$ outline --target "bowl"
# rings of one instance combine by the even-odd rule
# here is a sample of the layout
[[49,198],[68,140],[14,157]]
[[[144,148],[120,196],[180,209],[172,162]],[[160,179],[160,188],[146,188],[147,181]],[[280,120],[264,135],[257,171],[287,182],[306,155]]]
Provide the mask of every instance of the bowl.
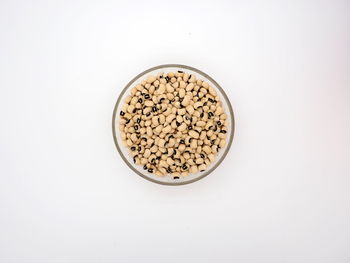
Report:
[[[166,64],[150,68],[139,74],[130,81],[122,91],[117,100],[114,109],[112,119],[112,129],[114,141],[117,149],[120,155],[129,168],[142,177],[152,182],[165,185],[182,185],[191,183],[200,180],[214,171],[222,162],[226,156],[231,146],[233,140],[235,124],[234,119],[234,115],[230,101],[224,91],[215,80],[205,73],[195,68],[189,66],[176,64]],[[217,93],[221,100],[225,112],[227,116],[228,123],[227,130],[226,145],[218,151],[215,161],[210,164],[205,171],[193,174],[175,179],[168,175],[162,177],[148,172],[143,169],[142,165],[138,165],[134,164],[133,159],[128,153],[128,149],[122,144],[121,135],[118,127],[119,123],[119,113],[121,110],[125,97],[129,95],[132,88],[150,75],[155,75],[161,72],[173,72],[181,70],[190,74],[195,74],[197,78],[207,82],[217,91]]]

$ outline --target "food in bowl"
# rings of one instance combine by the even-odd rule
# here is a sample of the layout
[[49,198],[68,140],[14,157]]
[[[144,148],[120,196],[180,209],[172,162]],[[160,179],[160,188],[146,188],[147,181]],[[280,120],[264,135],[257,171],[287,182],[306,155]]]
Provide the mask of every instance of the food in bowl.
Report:
[[226,144],[226,137],[228,126],[227,116],[216,90],[206,82],[197,78],[195,74],[189,74],[183,71],[160,73],[156,75],[150,75],[131,89],[130,95],[126,97],[120,113],[119,126],[123,145],[129,149],[129,153],[133,158],[133,162],[156,176],[170,176],[174,179],[205,171],[210,164],[215,161],[217,154]]

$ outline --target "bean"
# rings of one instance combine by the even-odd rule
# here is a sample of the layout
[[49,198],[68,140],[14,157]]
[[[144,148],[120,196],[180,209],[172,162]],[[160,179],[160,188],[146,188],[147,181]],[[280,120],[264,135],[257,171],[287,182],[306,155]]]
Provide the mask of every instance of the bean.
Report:
[[195,130],[190,130],[188,134],[192,137],[196,139],[200,138],[199,137],[199,136],[198,132],[194,131]]
[[148,83],[152,83],[157,79],[153,76],[149,76],[146,81]]

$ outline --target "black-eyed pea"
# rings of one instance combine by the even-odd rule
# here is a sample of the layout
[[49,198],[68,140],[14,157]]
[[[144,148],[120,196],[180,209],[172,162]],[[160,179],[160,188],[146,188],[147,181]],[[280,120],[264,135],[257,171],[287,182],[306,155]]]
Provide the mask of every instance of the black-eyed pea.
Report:
[[158,142],[158,146],[162,148],[164,148],[165,144],[165,140],[164,139],[160,139]]
[[130,102],[131,105],[135,105],[137,103],[138,99],[139,98],[135,96],[134,98],[133,96]]
[[153,132],[151,127],[149,126],[147,126],[146,131],[147,134],[150,138],[153,134]]
[[166,120],[167,123],[171,123],[172,121],[176,116],[176,115],[171,113],[171,114],[168,115],[165,120]]
[[148,107],[152,107],[154,105],[153,101],[149,100],[148,100],[144,102],[144,105]]
[[184,144],[180,144],[178,148],[179,151],[182,152],[185,150],[186,146]]
[[159,117],[157,116],[153,116],[152,119],[152,123],[154,126],[158,126],[159,124]]
[[197,82],[195,81],[197,80],[195,75],[191,74],[189,80],[187,80],[191,83]]
[[207,155],[211,154],[212,150],[210,149],[212,148],[207,145],[204,145],[202,148],[202,149]]
[[195,161],[196,164],[203,164],[204,162],[203,158],[197,158]]
[[173,155],[174,151],[174,148],[168,148],[168,156],[169,156]]
[[138,90],[137,89],[136,87],[135,87],[131,89],[131,95],[134,96]]
[[160,137],[158,138],[165,138],[166,134],[161,132],[158,136]]
[[216,139],[215,139],[214,143],[215,145],[219,145],[220,141],[220,139],[218,138]]
[[187,152],[183,153],[184,160],[185,159],[187,160],[190,159],[190,154]]
[[155,154],[158,158],[163,154],[158,150]]
[[164,115],[162,114],[160,115],[159,116],[159,122],[160,124],[164,124],[165,120],[166,120]]
[[143,155],[144,158],[148,159],[150,157],[151,153],[150,149],[145,149],[145,151]]
[[152,99],[152,100],[154,104],[158,104],[158,97],[157,96],[153,96]]
[[222,133],[218,133],[219,134],[217,136],[221,139],[225,139],[226,138],[226,134]]
[[174,102],[174,106],[178,109],[181,107],[181,103],[179,101],[175,101],[177,102]]
[[187,129],[187,125],[184,123],[182,123],[178,128],[179,132],[180,130],[181,132],[186,130]]
[[157,125],[159,126],[155,127],[154,132],[158,134],[160,134],[162,132],[163,128],[163,126],[161,125]]
[[176,142],[174,138],[171,138],[171,140],[170,138],[167,146],[169,147],[173,147],[174,146]]
[[171,131],[171,127],[172,126],[168,125],[164,127],[162,131],[162,132],[166,134],[170,132]]
[[135,131],[134,127],[129,127],[128,129],[127,127],[127,132],[132,133],[136,132]]
[[207,158],[204,160],[204,162],[208,168],[209,164],[210,166],[211,161]]
[[157,88],[160,84],[159,80],[158,79],[154,81],[153,85]]
[[181,104],[185,107],[189,105],[190,103],[191,97],[187,95],[185,95],[183,100]]
[[174,164],[174,160],[170,157],[169,156],[166,160],[166,161],[169,166]]
[[192,139],[192,142],[190,144],[191,149],[196,149],[198,144],[198,141],[194,139],[193,141]]
[[198,170],[201,172],[205,171],[207,167],[206,164],[202,163],[204,164],[202,164],[198,166]]
[[172,101],[174,98],[174,94],[172,93],[167,93],[166,96],[169,101]]
[[130,137],[130,138],[132,142],[136,142],[138,139],[136,133],[132,133]]
[[173,93],[174,92],[174,88],[171,84],[167,83],[166,86],[166,91],[169,93]]
[[196,126],[200,127],[204,127],[206,124],[206,122],[204,121],[198,121],[197,123],[196,121]]
[[154,76],[149,76],[146,81],[148,83],[153,83],[156,79],[156,77]]
[[199,101],[195,102],[193,106],[194,106],[194,109],[198,109],[198,108],[203,106],[203,103]]
[[202,80],[197,79],[196,84],[199,86],[201,86],[203,82]]
[[206,138],[204,138],[203,143],[204,144],[208,145],[209,143],[210,145],[210,140]]
[[132,97],[133,96],[128,95],[125,99],[125,103],[127,104],[131,101]]
[[192,165],[190,168],[190,173],[193,173],[194,174],[198,172],[198,168],[197,165]]
[[223,110],[221,106],[220,106],[216,108],[215,115],[221,115],[223,112]]
[[198,141],[202,143],[202,144],[197,147],[196,152],[197,153],[201,153],[202,151],[202,146],[200,146],[204,143],[202,141]]
[[199,138],[199,140],[203,141],[206,137],[206,131],[201,131]]
[[213,96],[216,97],[217,95],[216,91],[215,90],[215,89],[210,86],[208,88],[209,93]]
[[198,132],[194,131],[195,130],[190,130],[188,133],[192,138],[197,139],[199,138],[199,136]]
[[185,89],[181,88],[179,90],[179,96],[180,98],[184,98],[186,93]]
[[217,145],[213,145],[211,146],[212,152],[213,153],[217,153],[218,147],[217,149]]
[[180,115],[185,115],[186,113],[186,109],[185,108],[181,108],[177,110],[177,113]]
[[192,91],[194,87],[194,84],[193,83],[189,83],[186,87],[186,91]]
[[198,94],[200,88],[197,84],[194,88],[194,92],[195,90]]
[[151,146],[154,142],[154,139],[150,138],[147,139],[147,144],[150,148]]
[[148,162],[149,161],[145,158],[141,158],[140,163],[142,165],[146,165]]
[[198,96],[199,98],[203,98],[204,94],[202,92],[198,92]]
[[222,148],[225,146],[226,142],[225,138],[224,140],[223,138],[221,141],[220,139],[219,147]]
[[127,112],[131,114],[132,112],[133,114],[133,110],[135,109],[135,106],[133,105],[129,105],[127,109]]

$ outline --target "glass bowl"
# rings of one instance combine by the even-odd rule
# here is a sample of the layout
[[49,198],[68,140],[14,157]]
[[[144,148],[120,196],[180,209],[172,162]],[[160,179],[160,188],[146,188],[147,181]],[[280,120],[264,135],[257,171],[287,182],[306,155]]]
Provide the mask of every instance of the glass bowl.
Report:
[[[122,158],[125,162],[135,173],[148,180],[159,184],[168,185],[181,185],[191,183],[203,178],[215,170],[225,158],[231,146],[233,140],[235,124],[234,121],[234,116],[231,104],[227,96],[224,91],[217,82],[204,72],[189,66],[176,64],[166,64],[153,67],[139,74],[130,81],[122,91],[118,98],[114,108],[112,120],[112,129],[114,141],[117,149]],[[155,75],[161,72],[175,72],[179,70],[187,73],[196,75],[197,79],[205,81],[215,89],[222,103],[225,112],[227,116],[228,123],[227,130],[226,145],[218,151],[215,161],[210,164],[205,171],[193,174],[175,179],[168,175],[162,176],[158,176],[143,169],[142,165],[137,165],[133,163],[133,158],[128,154],[128,150],[122,143],[120,131],[118,127],[119,125],[119,113],[124,103],[125,97],[129,95],[132,88],[150,75]]]

